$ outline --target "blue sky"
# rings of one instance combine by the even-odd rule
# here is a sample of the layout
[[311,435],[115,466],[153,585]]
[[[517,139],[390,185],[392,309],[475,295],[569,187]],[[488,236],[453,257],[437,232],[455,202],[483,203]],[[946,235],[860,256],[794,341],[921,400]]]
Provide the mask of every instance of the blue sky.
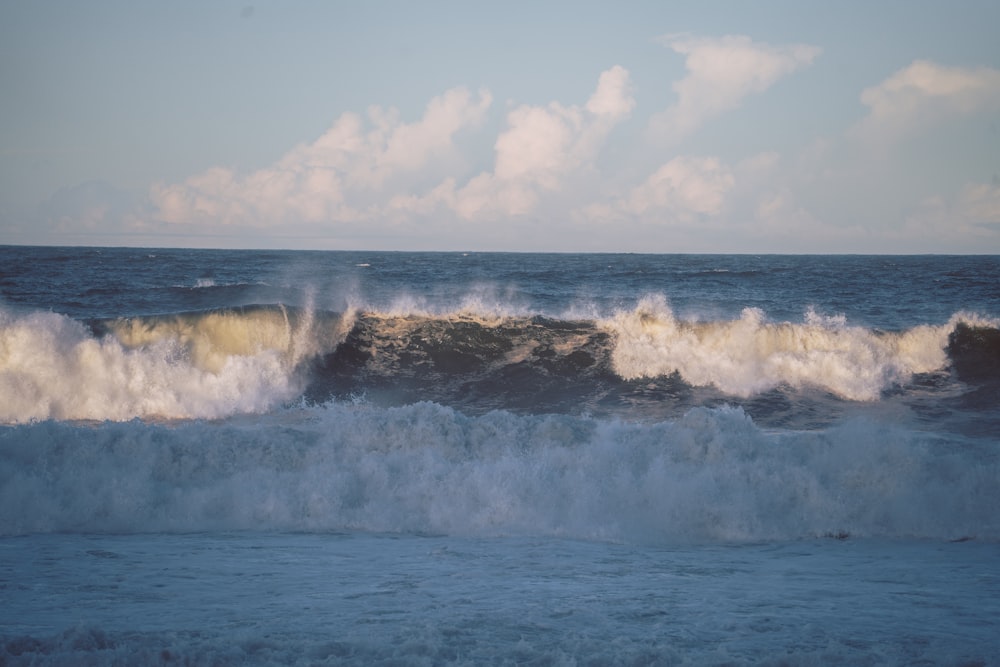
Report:
[[1000,252],[1000,3],[984,0],[960,2],[504,2],[39,2],[0,2],[0,243],[278,248],[678,252]]

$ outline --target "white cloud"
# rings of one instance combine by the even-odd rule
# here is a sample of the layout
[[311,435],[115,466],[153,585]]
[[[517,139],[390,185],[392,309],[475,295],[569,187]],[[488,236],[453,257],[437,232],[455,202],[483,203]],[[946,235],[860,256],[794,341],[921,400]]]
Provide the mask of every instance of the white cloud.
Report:
[[664,43],[676,52],[686,57],[687,76],[672,85],[678,96],[677,102],[666,110],[653,116],[650,122],[650,129],[653,135],[664,140],[675,141],[692,133],[708,120],[730,110],[737,108],[747,96],[764,92],[781,78],[811,64],[821,51],[818,47],[801,44],[777,46],[752,41],[748,36],[731,35],[718,38],[698,38],[687,35],[668,35],[663,38]]
[[[472,155],[463,155],[462,132],[482,124],[492,101],[489,93],[456,88],[432,99],[419,119],[406,123],[395,110],[372,107],[363,114],[345,113],[318,139],[296,146],[271,166],[245,174],[218,166],[176,184],[155,186],[150,194],[152,213],[142,231],[176,233],[183,224],[193,232],[238,237],[259,234],[337,237],[338,243],[370,246],[429,247],[481,246],[528,249],[585,247],[592,249],[727,251],[849,251],[861,248],[874,252],[967,251],[994,247],[1000,239],[1000,186],[972,183],[944,198],[891,192],[892,202],[924,200],[907,218],[887,216],[876,206],[888,196],[881,180],[859,177],[857,157],[840,149],[850,143],[818,140],[789,161],[771,151],[728,162],[714,156],[691,153],[655,157],[654,147],[637,147],[627,168],[610,174],[608,140],[636,106],[629,72],[618,65],[600,74],[591,96],[579,104],[512,105],[494,142],[492,166],[478,173],[470,167]],[[658,117],[667,136],[677,139],[813,60],[819,49],[799,45],[775,47],[738,37],[702,39],[674,37],[668,44],[687,57],[688,74],[675,85],[678,102]],[[935,117],[999,107],[995,70],[951,70],[925,63],[908,67],[865,93],[870,126],[912,127]],[[99,227],[102,211],[92,207],[95,214],[81,223]],[[842,200],[858,205],[837,208]]]
[[492,213],[523,214],[530,211],[538,197],[538,192],[558,190],[567,176],[578,170],[592,166],[610,130],[630,113],[635,104],[628,72],[619,65],[600,74],[597,88],[584,107],[574,106],[566,107],[554,102],[545,107],[520,106],[507,114],[508,129],[499,136],[495,144],[496,160],[493,174],[480,174],[456,195],[456,209],[462,217],[469,218]]
[[628,71],[620,66],[615,66],[600,75],[597,88],[586,104],[587,111],[596,116],[615,121],[620,120],[628,116],[634,107],[635,101],[632,95],[633,88]]
[[[580,208],[574,217],[578,225],[590,225],[591,230],[617,230],[617,237],[647,239],[639,248],[679,251],[710,252],[834,252],[855,250],[870,238],[871,234],[860,225],[834,224],[817,216],[800,202],[795,184],[794,166],[788,165],[776,152],[762,152],[731,164],[714,157],[679,155],[658,168],[641,183],[625,190],[618,196]],[[607,238],[614,243],[616,236],[606,231]]]
[[[704,231],[740,228],[755,219],[754,211],[762,206],[774,208],[777,197],[773,184],[781,178],[778,169],[780,158],[775,152],[764,152],[730,165],[714,156],[679,155],[657,168],[639,184],[621,189],[617,194],[577,209],[574,216],[578,223],[597,222],[632,222],[663,228],[670,227],[675,230]],[[784,201],[788,200],[787,193],[783,193]]]
[[507,128],[496,138],[494,169],[460,182],[461,156],[455,151],[454,136],[460,130],[480,124],[492,99],[485,90],[476,97],[460,87],[432,100],[420,121],[402,124],[396,111],[372,107],[365,118],[345,112],[324,135],[313,142],[294,148],[273,166],[242,176],[219,166],[178,184],[154,186],[151,195],[158,219],[173,223],[216,223],[266,226],[292,222],[355,222],[379,217],[399,221],[445,209],[467,221],[528,214],[536,210],[541,197],[562,192],[567,182],[592,169],[612,127],[628,116],[635,105],[628,71],[618,65],[600,74],[595,91],[584,105],[517,106],[507,114]]
[[580,132],[583,121],[582,111],[576,107],[563,107],[556,102],[546,107],[533,107],[523,106],[513,110],[508,116],[509,129],[498,137],[495,146],[496,154],[495,177],[501,181],[531,180],[543,189],[555,189],[558,185],[559,177],[574,166],[580,156],[574,155],[575,141]]
[[242,176],[224,167],[214,167],[179,184],[154,186],[150,195],[156,218],[175,224],[206,223],[269,226],[292,222],[343,222],[365,218],[387,186],[404,190],[413,182],[423,181],[431,164],[455,161],[454,136],[461,130],[481,123],[492,100],[488,90],[475,95],[463,88],[455,88],[431,100],[420,120],[410,124],[400,122],[397,111],[371,107],[366,121],[356,114],[344,113],[327,132],[312,143],[297,146],[272,166]]
[[852,131],[866,139],[894,140],[946,118],[1000,110],[1000,70],[984,67],[974,69],[944,66],[931,62],[918,60],[875,86],[865,89],[861,95],[861,100],[869,109],[869,114]]
[[398,210],[425,211],[442,204],[464,219],[469,220],[525,215],[535,211],[543,195],[561,192],[568,181],[594,168],[597,157],[611,130],[631,113],[635,103],[628,71],[618,65],[600,74],[596,90],[584,106],[564,106],[556,102],[543,106],[521,105],[507,114],[507,128],[498,137],[494,146],[496,158],[493,171],[480,173],[459,188],[454,180],[444,182],[425,197],[397,197],[392,203]]

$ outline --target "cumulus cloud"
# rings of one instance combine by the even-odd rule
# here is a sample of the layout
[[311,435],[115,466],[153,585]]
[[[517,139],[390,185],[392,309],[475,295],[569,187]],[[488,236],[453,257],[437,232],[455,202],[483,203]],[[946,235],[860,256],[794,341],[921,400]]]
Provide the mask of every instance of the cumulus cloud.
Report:
[[[601,73],[590,96],[574,104],[510,105],[493,144],[492,164],[483,171],[471,168],[462,133],[482,125],[493,102],[489,92],[456,88],[430,100],[420,118],[406,122],[396,110],[372,107],[364,113],[343,113],[321,137],[293,148],[271,166],[247,173],[217,166],[178,183],[153,186],[143,220],[127,219],[118,227],[144,233],[211,233],[221,236],[336,237],[339,243],[434,247],[487,245],[512,248],[566,247],[740,251],[776,249],[807,251],[857,250],[859,242],[872,251],[972,250],[1000,241],[1000,186],[972,183],[946,197],[913,196],[909,201],[923,200],[906,219],[886,220],[865,196],[871,179],[859,177],[855,156],[824,140],[807,147],[796,162],[769,151],[731,162],[692,151],[662,155],[664,147],[635,147],[628,167],[611,174],[607,149],[613,131],[631,115],[637,105],[629,72],[618,65]],[[663,138],[677,140],[814,60],[820,50],[804,45],[772,46],[734,35],[714,39],[673,36],[666,43],[687,59],[687,74],[674,85],[678,101],[653,119]],[[871,111],[858,131],[907,130],[937,118],[1000,109],[1000,72],[992,69],[958,69],[917,62],[862,94]],[[76,218],[96,229],[110,215],[100,206],[105,197],[81,191],[48,217],[68,225],[67,207],[89,212]],[[858,200],[861,215],[844,215],[836,202]],[[841,159],[843,178],[830,168]]]
[[[542,196],[561,192],[568,181],[592,169],[610,131],[631,113],[635,103],[628,71],[618,65],[600,74],[596,88],[584,105],[563,105],[555,101],[545,106],[520,105],[507,112],[506,127],[495,140],[493,169],[463,180],[459,172],[462,160],[455,149],[454,137],[460,130],[481,124],[492,98],[486,90],[474,95],[460,87],[431,100],[419,122],[402,123],[396,110],[369,109],[366,117],[346,112],[317,140],[294,148],[272,166],[244,175],[223,167],[212,168],[179,184],[154,186],[151,195],[157,218],[171,223],[206,223],[267,226],[295,222],[355,222],[377,218],[402,220],[446,210],[466,221],[523,215],[535,211]],[[437,171],[428,167],[435,164],[448,166]]]
[[425,172],[432,164],[456,158],[454,140],[456,133],[481,123],[493,99],[487,90],[474,95],[465,88],[455,88],[431,100],[420,120],[404,124],[396,111],[372,107],[365,118],[351,112],[340,116],[329,130],[313,142],[292,149],[274,165],[243,176],[225,167],[214,167],[179,184],[153,186],[150,196],[157,219],[176,224],[204,223],[267,226],[293,222],[355,221],[365,218],[386,187],[405,188],[426,178]]
[[631,113],[635,104],[628,70],[616,65],[600,75],[596,89],[585,105],[565,106],[555,101],[546,106],[519,105],[507,114],[507,126],[494,143],[495,161],[493,170],[479,174],[460,187],[453,178],[444,182],[424,197],[396,197],[391,204],[398,210],[427,211],[436,206],[445,206],[467,221],[528,214],[534,211],[545,193],[558,193],[569,180],[592,168],[611,130]]
[[684,56],[687,75],[672,85],[678,97],[677,102],[667,109],[651,118],[650,131],[654,137],[668,141],[676,141],[692,133],[708,120],[738,107],[746,97],[763,92],[780,79],[811,64],[820,52],[819,48],[803,44],[775,46],[753,41],[748,36],[732,35],[717,38],[695,37],[688,35],[667,35],[661,39],[669,48]]
[[648,177],[646,181],[632,189],[622,203],[623,210],[638,216],[654,216],[664,218],[667,223],[672,219],[688,220],[695,216],[717,215],[721,212],[726,195],[733,187],[735,182],[732,170],[716,158],[680,156],[669,161]]
[[590,230],[616,230],[604,236],[608,240],[625,237],[646,239],[657,247],[677,251],[712,252],[772,252],[776,249],[799,252],[856,251],[858,239],[867,240],[871,235],[860,225],[822,219],[802,203],[795,185],[797,164],[790,164],[776,152],[765,151],[731,163],[709,156],[680,155],[660,166],[639,184],[625,188],[617,195],[577,210],[574,217],[578,224],[590,224]]
[[986,67],[976,68],[947,67],[928,61],[918,60],[876,85],[863,90],[860,100],[870,109],[868,114],[852,132],[867,139],[895,140],[929,125],[947,118],[1000,110],[1000,70]]
[[639,184],[629,187],[615,196],[585,208],[580,219],[592,218],[607,221],[633,220],[644,224],[705,229],[728,227],[732,229],[755,222],[770,226],[779,220],[802,219],[802,211],[794,206],[792,196],[781,168],[781,157],[775,152],[762,152],[730,165],[714,156],[680,155],[663,164]]
[[676,233],[709,227],[719,221],[730,204],[737,182],[736,172],[731,166],[714,157],[681,155],[673,158],[659,167],[638,184],[624,187],[607,198],[577,208],[572,215],[578,224],[599,223],[627,224],[632,223],[669,229]]

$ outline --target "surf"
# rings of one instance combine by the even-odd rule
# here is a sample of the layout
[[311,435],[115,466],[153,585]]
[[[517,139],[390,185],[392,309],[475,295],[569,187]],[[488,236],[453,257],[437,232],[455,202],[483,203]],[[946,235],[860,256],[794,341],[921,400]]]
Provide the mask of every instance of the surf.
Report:
[[567,415],[519,415],[500,410],[473,417],[444,406],[426,402],[391,408],[342,403],[287,409],[261,416],[160,425],[133,422],[84,425],[50,421],[0,429],[0,503],[9,510],[0,515],[0,535],[48,532],[146,533],[248,530],[322,532],[345,530],[489,537],[523,535],[633,543],[731,543],[833,536],[1000,540],[997,456],[982,444],[940,438],[882,421],[854,418],[822,431],[775,432],[761,429],[741,407],[695,408],[676,420],[642,423]]
[[802,323],[770,322],[759,308],[746,308],[738,319],[712,322],[682,321],[677,318],[662,295],[643,298],[635,309],[618,312],[603,325],[615,335],[616,345],[612,355],[615,372],[626,380],[678,374],[688,383],[698,386],[713,386],[732,396],[744,398],[782,386],[818,388],[850,401],[876,401],[885,390],[908,383],[915,375],[943,371],[950,367],[949,349],[954,349],[954,334],[974,330],[995,330],[999,322],[960,312],[943,325],[921,325],[899,332],[887,332],[849,325],[844,317],[825,317],[809,309]]
[[568,317],[483,310],[464,304],[455,309],[353,309],[342,312],[268,304],[144,316],[78,320],[57,313],[0,309],[0,421],[8,424],[47,419],[70,420],[193,419],[266,412],[301,400],[314,404],[365,396],[400,404],[427,399],[479,413],[492,409],[564,412],[592,410],[636,400],[644,391],[647,408],[706,387],[721,398],[748,399],[774,392],[822,392],[839,401],[873,403],[891,391],[905,391],[920,377],[939,374],[948,382],[979,384],[1000,381],[1000,329],[996,320],[960,311],[942,324],[922,324],[900,331],[874,330],[807,310],[801,322],[771,321],[761,309],[747,308],[737,319],[704,321],[678,318],[664,296],[654,295],[606,315],[580,316],[584,308],[572,309]]
[[287,308],[271,307],[82,322],[55,313],[0,311],[0,421],[13,424],[46,419],[69,420],[191,419],[225,417],[233,414],[265,412],[301,394],[305,379],[297,371],[303,360],[315,356],[318,324],[308,310],[291,314]]

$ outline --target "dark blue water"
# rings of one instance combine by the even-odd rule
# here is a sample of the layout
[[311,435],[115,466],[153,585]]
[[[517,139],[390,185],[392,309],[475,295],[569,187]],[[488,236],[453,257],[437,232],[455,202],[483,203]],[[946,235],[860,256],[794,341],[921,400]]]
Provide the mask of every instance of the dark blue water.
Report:
[[994,256],[859,256],[411,253],[188,250],[108,248],[37,248],[0,247],[0,282],[4,304],[55,310],[77,318],[131,316],[261,303],[303,304],[313,297],[322,308],[342,309],[351,298],[369,306],[385,306],[406,294],[445,311],[456,307],[475,290],[488,290],[501,305],[557,315],[574,305],[592,304],[605,315],[612,308],[631,308],[644,293],[664,294],[681,318],[734,318],[746,307],[760,308],[773,320],[798,321],[809,306],[825,314],[843,314],[855,325],[892,329],[945,322],[956,312],[967,311],[995,317],[1000,306],[1000,259]]

